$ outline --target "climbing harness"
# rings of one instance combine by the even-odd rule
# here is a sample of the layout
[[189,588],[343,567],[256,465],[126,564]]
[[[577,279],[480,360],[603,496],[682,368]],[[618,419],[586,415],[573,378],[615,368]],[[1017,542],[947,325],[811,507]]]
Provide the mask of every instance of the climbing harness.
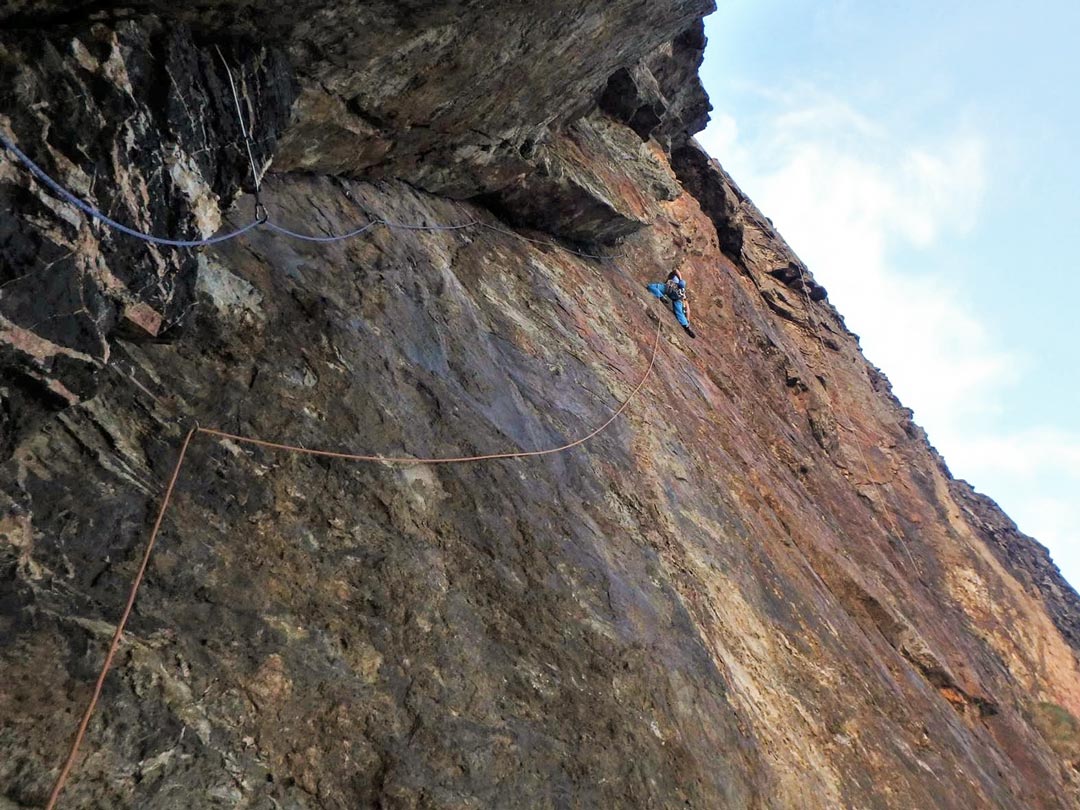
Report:
[[674,301],[686,301],[687,295],[685,288],[685,282],[680,279],[678,283],[669,279],[665,284],[665,294]]

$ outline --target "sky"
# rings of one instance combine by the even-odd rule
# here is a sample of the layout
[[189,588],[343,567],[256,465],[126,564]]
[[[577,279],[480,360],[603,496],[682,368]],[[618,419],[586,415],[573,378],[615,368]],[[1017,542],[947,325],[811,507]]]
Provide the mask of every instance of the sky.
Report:
[[808,265],[873,362],[883,370],[956,476],[995,500],[1025,532],[1045,545],[1069,582],[1080,588],[1080,318],[1076,317],[1080,263],[1072,243],[1080,233],[1080,38],[1080,3],[1057,0],[869,3],[855,0],[719,0],[719,10],[705,21],[709,40],[701,75],[713,104],[712,122],[697,139],[720,161]]

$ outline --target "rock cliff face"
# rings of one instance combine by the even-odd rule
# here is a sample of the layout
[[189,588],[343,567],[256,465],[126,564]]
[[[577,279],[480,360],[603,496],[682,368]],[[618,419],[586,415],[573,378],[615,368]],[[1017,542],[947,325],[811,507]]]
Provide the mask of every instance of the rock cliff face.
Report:
[[[475,807],[1040,808],[1080,807],[1080,602],[1038,545],[947,470],[803,265],[731,179],[692,142],[709,108],[696,76],[709,2],[325,2],[63,3],[17,0],[0,11],[0,130],[64,184],[122,222],[163,235],[195,239],[252,220],[254,187],[225,64],[231,64],[262,185],[261,201],[278,225],[318,235],[344,233],[374,218],[414,224],[478,223],[454,232],[376,229],[349,241],[309,244],[263,228],[199,251],[154,247],[103,228],[48,192],[6,153],[0,161],[0,672],[0,808],[41,807],[58,772],[123,603],[183,435],[191,423],[303,446],[392,455],[445,456],[558,446],[603,423],[648,367],[658,315],[665,327],[653,376],[623,418],[588,444],[552,457],[430,467],[319,459],[196,437],[118,658],[61,807],[428,808]],[[677,267],[688,280],[699,339],[691,341],[643,287]]]

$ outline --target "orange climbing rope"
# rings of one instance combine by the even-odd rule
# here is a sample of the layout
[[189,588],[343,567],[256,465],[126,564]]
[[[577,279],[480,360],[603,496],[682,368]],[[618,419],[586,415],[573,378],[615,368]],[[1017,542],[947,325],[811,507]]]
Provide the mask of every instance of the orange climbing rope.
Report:
[[652,354],[645,376],[608,420],[586,435],[574,441],[558,447],[532,451],[515,451],[471,456],[427,458],[368,455],[306,448],[237,435],[211,428],[196,428],[194,431],[240,443],[316,456],[364,462],[379,462],[395,464],[419,464],[430,465],[473,462],[541,456],[563,452],[583,444],[603,431],[618,418],[645,384],[653,368],[661,332],[659,322]]
[[308,448],[229,433],[215,429],[196,426],[190,429],[184,439],[142,557],[140,566],[133,581],[125,607],[115,631],[94,687],[91,697],[75,735],[67,758],[55,782],[45,810],[53,810],[74,766],[80,747],[101,694],[104,682],[121,642],[124,630],[132,612],[136,597],[148,567],[152,552],[166,514],[190,444],[197,433],[261,447],[307,455],[363,462],[432,465],[534,457],[561,453],[583,444],[604,431],[620,416],[645,385],[653,370],[660,343],[662,324],[658,321],[656,334],[648,366],[640,381],[609,419],[583,437],[557,447],[531,451],[516,451],[469,456],[418,458],[349,453]]
[[165,515],[189,445],[198,428],[192,428],[186,435],[167,487],[138,571],[132,585],[124,611],[114,633],[88,705],[76,733],[68,756],[55,783],[46,806],[47,810],[53,809],[74,765],[78,750],[100,696],[106,676],[121,642],[123,631],[132,611],[138,590],[147,569],[152,551]]

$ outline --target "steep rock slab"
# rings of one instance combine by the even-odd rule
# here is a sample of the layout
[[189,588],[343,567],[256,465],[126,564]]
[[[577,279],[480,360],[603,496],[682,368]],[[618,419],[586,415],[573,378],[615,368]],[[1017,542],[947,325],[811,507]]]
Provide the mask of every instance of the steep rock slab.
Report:
[[950,481],[950,490],[954,500],[963,510],[967,520],[1002,564],[1017,578],[1032,595],[1042,600],[1055,624],[1074,649],[1080,650],[1080,597],[1063,577],[1051,559],[1047,549],[1020,532],[1014,523],[990,499],[974,491],[965,481]]
[[[678,159],[673,164],[686,193],[635,185],[648,175],[626,175],[600,189],[648,225],[623,240],[615,262],[599,264],[489,228],[433,234],[381,230],[331,248],[282,241],[263,232],[194,256],[186,326],[153,340],[116,330],[104,374],[58,414],[44,390],[4,385],[5,414],[30,412],[0,472],[0,659],[11,687],[0,693],[0,796],[23,805],[41,804],[98,664],[187,419],[300,444],[398,453],[443,454],[557,445],[607,419],[647,363],[655,317],[671,316],[641,288],[676,267],[691,281],[700,340],[669,331],[646,397],[592,445],[546,460],[434,469],[357,466],[207,442],[195,446],[83,761],[68,794],[75,807],[583,806],[1048,808],[1077,805],[1071,718],[1080,713],[1069,601],[1048,602],[1037,558],[1027,570],[1022,537],[1004,554],[986,539],[1007,520],[989,503],[970,504],[889,388],[769,224],[716,165]],[[496,222],[486,210],[421,194],[403,183],[360,184],[285,175],[271,182],[266,198],[284,225],[340,234],[375,216],[415,223]],[[183,9],[199,34],[292,27],[304,2],[275,17],[242,14],[240,4],[209,2]],[[624,147],[630,129],[602,127],[580,176],[613,177],[609,150]],[[491,178],[472,141],[445,178]],[[417,19],[434,26],[434,3],[411,3],[382,23],[407,29]],[[664,47],[631,55],[624,67],[644,64],[669,103],[668,81],[648,63]],[[64,346],[2,326],[36,357]],[[576,113],[531,146],[538,151],[571,133]],[[670,178],[655,127],[645,154]],[[42,212],[19,227],[48,228],[56,221]],[[193,223],[196,209],[184,197],[181,220]],[[408,76],[414,54],[393,75]]]
[[[193,325],[177,344],[119,344],[130,378],[118,377],[25,443],[3,470],[10,512],[9,615],[2,655],[13,686],[3,710],[6,795],[25,805],[41,800],[85,696],[108,624],[116,615],[179,436],[177,416],[308,446],[434,455],[556,445],[604,419],[647,363],[654,308],[638,297],[642,283],[676,265],[717,308],[699,316],[714,343],[667,338],[648,396],[593,446],[548,460],[432,469],[358,466],[208,443],[194,448],[118,668],[70,796],[76,806],[179,807],[199,803],[340,807],[423,804],[756,807],[818,806],[1057,807],[1070,802],[1054,750],[1024,716],[1036,684],[1041,702],[1075,706],[1068,682],[1041,663],[1063,654],[1057,630],[937,510],[948,507],[948,489],[921,490],[937,460],[902,429],[851,357],[822,356],[811,334],[765,308],[753,284],[720,255],[710,222],[685,195],[653,207],[654,229],[631,240],[617,266],[600,265],[488,230],[446,234],[376,232],[371,238],[330,248],[280,242],[263,235],[212,252]],[[267,200],[281,211],[321,210],[327,229],[341,232],[370,213],[402,221],[457,221],[484,214],[393,186],[378,188],[293,180],[273,184]],[[806,412],[811,363],[858,412],[861,437],[842,432],[831,452],[819,446]],[[865,481],[854,445],[883,430],[904,462],[885,487]],[[989,625],[945,579],[961,569],[976,573],[999,610],[1016,611],[1013,627]],[[1010,633],[1041,640],[1001,655]],[[867,444],[874,477],[889,457]],[[903,538],[889,536],[886,510],[906,528]],[[55,683],[67,684],[57,713]]]
[[[3,38],[5,132],[52,175],[111,215],[139,229],[174,238],[201,238],[255,215],[225,215],[240,190],[254,187],[239,119],[252,129],[255,175],[272,168],[398,177],[460,197],[484,193],[513,221],[583,241],[610,241],[648,222],[638,187],[665,198],[674,194],[668,171],[604,122],[573,121],[595,107],[595,97],[617,63],[638,61],[712,6],[701,2],[652,3],[643,15],[633,3],[555,4],[531,12],[524,26],[518,8],[501,4],[300,3],[260,13],[245,3],[96,5],[89,18],[73,7],[44,2],[6,7],[0,15],[10,25]],[[92,394],[116,335],[157,341],[181,326],[192,304],[193,256],[110,233],[53,197],[4,155],[0,202],[32,214],[4,222],[0,348],[0,363],[19,374],[10,397],[23,405],[2,416],[12,437],[33,423],[39,401],[57,409]],[[240,97],[239,117],[218,50],[233,67]]]
[[[535,461],[428,469],[332,464],[211,443],[195,447],[130,633],[131,645],[90,738],[95,755],[83,764],[68,799],[75,804],[153,807],[280,802],[293,807],[637,805],[746,806],[752,802],[755,761],[716,667],[654,549],[635,532],[617,531],[603,504],[633,498],[633,475],[616,487],[612,474],[650,463],[640,416],[601,438],[597,450]],[[314,446],[348,436],[372,449],[434,454],[557,444],[588,429],[627,391],[647,363],[651,326],[640,306],[626,313],[597,266],[487,230],[458,235],[379,233],[370,240],[326,249],[257,238],[215,253],[197,320],[177,345],[121,346],[140,388],[119,377],[22,448],[4,472],[21,485],[19,510],[32,542],[12,564],[22,605],[4,647],[5,669],[14,674],[0,779],[15,802],[38,802],[67,735],[60,731],[85,697],[84,678],[96,660],[97,636],[123,600],[128,564],[141,539],[151,485],[171,462],[175,413]],[[394,187],[350,189],[362,208],[396,220],[459,220],[477,214]],[[267,202],[287,212],[317,204],[333,229],[346,228],[358,210],[331,182],[276,183]],[[74,687],[64,709],[42,724],[24,710],[43,699],[35,672]],[[91,484],[70,459],[107,457],[109,443],[122,451]],[[589,319],[575,313],[581,289],[606,303]],[[624,339],[627,313],[638,323],[641,341]],[[237,288],[253,317],[240,329]],[[77,501],[85,494],[99,505],[91,512]],[[119,527],[102,546],[102,528]]]

